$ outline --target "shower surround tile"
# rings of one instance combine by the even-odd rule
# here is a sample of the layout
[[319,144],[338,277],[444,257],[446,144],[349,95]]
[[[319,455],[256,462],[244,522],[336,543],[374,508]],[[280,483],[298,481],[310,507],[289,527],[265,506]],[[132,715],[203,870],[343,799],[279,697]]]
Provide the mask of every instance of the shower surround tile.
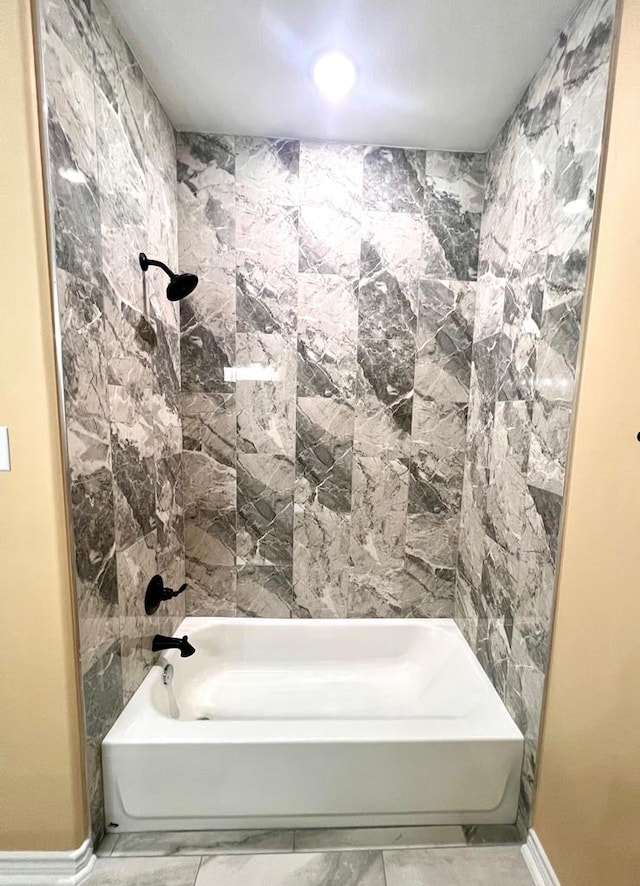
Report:
[[176,145],[173,129],[102,0],[92,0],[90,16],[87,5],[69,0],[49,0],[43,5],[44,83],[52,177],[54,256],[61,329],[70,484],[70,510],[74,533],[77,600],[82,672],[85,694],[88,776],[92,830],[99,840],[103,830],[100,742],[152,663],[151,634],[173,627],[185,612],[183,599],[172,600],[162,621],[143,617],[141,607],[147,581],[159,568],[173,587],[184,579],[183,507],[179,394],[181,385],[177,310],[166,301],[166,281],[159,272],[142,277],[137,256],[142,250],[177,267]]
[[364,152],[363,191],[364,205],[367,209],[414,213],[422,213],[424,208],[426,151],[386,147],[366,146]]
[[[426,151],[186,133],[178,135],[180,266],[201,267],[205,279],[181,310],[181,416],[183,424],[187,574],[192,586],[186,604],[192,613],[308,617],[452,615],[476,293],[470,269],[476,257],[485,160],[481,155],[432,155]],[[201,500],[221,461],[232,472],[223,488],[212,489],[206,507]],[[452,257],[462,248],[458,262],[440,261],[441,277],[434,276],[433,254]],[[433,227],[424,221],[428,199]]]
[[237,538],[236,561],[239,565],[286,566],[292,564],[293,533],[294,461],[283,455],[246,454],[241,452],[237,459]]
[[484,193],[485,155],[469,153],[434,152],[427,152],[424,184],[425,194],[424,216],[425,220],[424,242],[425,264],[425,273],[430,276],[463,280],[475,280],[477,276],[479,232]]
[[[521,835],[528,826],[536,767],[536,751],[553,608],[557,550],[594,201],[596,191],[615,3],[611,0],[588,0],[577,9],[488,153],[485,201],[481,223],[474,339],[471,356],[469,412],[458,553],[455,616],[461,628],[473,642],[479,660],[526,737],[518,826]],[[416,380],[416,412],[420,388]]]
[[[301,274],[298,279],[297,334],[297,394],[299,398],[314,397],[335,398],[346,403],[352,402],[355,393],[358,317],[358,284],[335,275],[325,276]],[[332,310],[326,310],[329,303]]]

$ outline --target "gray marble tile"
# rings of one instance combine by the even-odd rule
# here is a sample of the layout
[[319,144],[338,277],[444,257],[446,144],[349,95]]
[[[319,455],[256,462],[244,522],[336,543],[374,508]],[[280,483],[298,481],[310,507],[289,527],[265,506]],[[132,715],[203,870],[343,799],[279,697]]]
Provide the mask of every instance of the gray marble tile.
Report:
[[499,400],[531,400],[533,396],[533,386],[535,371],[536,351],[542,312],[542,307],[545,284],[543,268],[538,265],[537,272],[532,269],[526,274],[512,275],[505,285],[504,299],[503,332],[498,372]]
[[108,369],[108,379],[110,384],[141,390],[152,388],[154,352],[159,345],[155,327],[143,313],[120,299],[110,285],[105,281],[104,314],[105,338],[105,353]]
[[302,617],[343,618],[347,615],[350,540],[352,519],[351,512],[336,511],[330,504],[323,504],[323,496],[301,500],[297,481],[293,534],[293,570],[295,614]]
[[471,648],[475,653],[476,648],[478,629],[477,600],[477,593],[472,586],[468,583],[459,570],[456,576],[456,583],[454,599],[454,612],[456,623]]
[[486,531],[488,536],[507,550],[516,554],[520,548],[523,527],[527,469],[531,434],[530,404],[520,401],[498,401],[495,411],[487,498]]
[[[505,296],[506,278],[488,271],[480,275],[477,281],[473,333],[475,341],[480,341],[500,333],[502,329]],[[483,239],[483,250],[486,245]]]
[[561,496],[529,485],[524,506],[524,522],[515,601],[517,614],[526,618],[537,618],[542,630],[548,631],[553,610],[555,578],[555,565],[559,535],[562,505]]
[[293,543],[294,462],[283,455],[262,455],[239,453],[237,465],[237,563],[270,566],[283,566],[292,564]]
[[[507,687],[505,701],[506,706],[525,738],[537,744],[539,734],[545,684],[546,661],[548,649],[548,633],[543,639],[538,635],[538,623],[525,619],[517,619],[514,625],[511,648],[511,658],[507,680]],[[538,662],[544,665],[543,670],[538,666]]]
[[247,256],[237,270],[237,298],[236,302],[237,322],[237,331],[241,333],[272,333],[289,336],[296,332],[296,276],[293,270],[286,268],[271,269]]
[[[163,573],[167,584],[174,587],[182,583],[184,576],[184,517],[183,472],[182,453],[157,460],[156,465],[156,508],[157,530],[157,550],[158,570]],[[179,601],[169,601],[170,608]]]
[[[152,88],[145,79],[143,83],[144,97],[144,132],[147,226],[147,255],[162,255],[169,267],[177,268],[179,264],[178,245],[176,133]],[[174,329],[179,327],[179,304],[170,302],[166,297],[166,278],[158,273],[146,276],[147,293],[152,312],[168,326]]]
[[297,397],[331,397],[346,402],[352,401],[355,393],[356,367],[357,360],[358,304],[357,283],[335,275],[299,274],[298,278],[297,337]]
[[585,3],[579,6],[572,20],[565,29],[566,37],[563,55],[563,86],[561,112],[563,116],[590,86],[594,79],[599,80],[603,72],[607,73],[611,50],[613,26],[616,8],[615,0],[595,0],[595,2]]
[[238,268],[242,268],[246,263],[251,262],[260,268],[262,274],[272,280],[277,279],[277,275],[285,272],[294,273],[298,270],[299,256],[299,209],[294,206],[281,205],[276,202],[258,203],[241,202],[239,197],[236,212],[236,260]]
[[409,150],[399,148],[367,146],[364,152],[363,194],[364,204],[368,209],[420,213],[423,208],[425,181],[425,151]]
[[117,838],[117,843],[110,854],[114,857],[123,856],[152,856],[195,855],[199,856],[223,854],[276,853],[293,851],[294,835],[293,831],[228,830],[230,831],[153,832],[122,834]]
[[417,397],[442,403],[466,403],[469,396],[475,303],[476,284],[433,280],[421,280],[419,296],[419,316],[416,341],[417,351],[415,384]]
[[137,391],[124,387],[110,385],[108,390],[111,419],[116,539],[118,550],[123,550],[154,529],[156,524],[155,500],[154,430],[153,425],[152,395],[150,390]]
[[512,629],[512,622],[503,618],[490,618],[480,617],[478,621],[476,644],[476,656],[478,660],[503,702],[506,698],[510,660],[510,636]]
[[426,155],[425,198],[424,208],[425,218],[425,232],[424,249],[425,273],[437,277],[451,277],[461,280],[474,280],[477,276],[480,222],[484,191],[485,155],[428,151]]
[[272,455],[281,454],[292,458],[295,450],[295,414],[296,362],[295,339],[274,334],[270,335],[260,333],[254,335],[240,334],[236,335],[237,347],[237,366],[244,373],[236,385],[237,429],[237,445],[239,453]]
[[423,266],[422,238],[423,234],[423,219],[422,212],[400,212],[367,210],[363,216],[362,231],[361,276],[381,288],[387,278],[392,278],[399,284],[408,284],[414,282],[422,276]]
[[429,513],[436,515],[457,515],[460,510],[462,489],[467,420],[467,409],[465,405],[458,406],[417,398],[414,407],[410,470],[409,503],[409,512],[414,514]]
[[116,845],[118,838],[117,834],[105,834],[105,835],[100,842],[99,846],[96,848],[95,853],[98,858],[109,857]]
[[479,591],[485,552],[486,538],[485,530],[488,482],[488,471],[467,459],[464,472],[460,519],[460,527],[458,541],[458,571],[470,588]]
[[198,561],[209,566],[229,566],[235,564],[236,544],[236,467],[220,462],[201,451],[185,450],[183,454],[185,543],[190,560]]
[[[360,280],[359,301],[359,337],[363,339],[383,341],[398,338],[414,339],[416,324],[418,285],[416,281],[399,282],[391,273],[383,269],[376,273],[365,276],[363,267],[363,275]],[[363,266],[369,262],[376,264],[378,255],[367,248],[368,244],[363,244]]]
[[360,573],[382,572],[403,566],[408,499],[409,471],[407,465],[402,460],[388,456],[369,457],[358,456],[354,457],[352,505],[351,563]]
[[148,582],[157,571],[156,550],[157,544],[156,531],[140,539],[128,548],[117,553],[117,566],[119,609],[120,616],[144,618],[144,596]]
[[185,568],[188,587],[185,593],[185,614],[189,616],[224,617],[233,616],[237,614],[236,597],[237,574],[236,567],[211,565],[203,559],[198,558],[197,553],[191,555],[191,548],[187,541]]
[[314,397],[298,397],[297,404],[296,437],[296,502],[302,505],[315,502],[337,512],[348,514],[351,508],[354,412],[351,407],[330,398]]
[[532,881],[520,850],[520,846],[505,847],[444,849],[417,849],[413,851],[393,850],[384,852],[384,862],[388,886],[469,886],[531,886]]
[[536,369],[534,388],[537,398],[550,402],[571,404],[573,401],[583,302],[582,293],[573,292],[566,301],[551,305],[543,309],[540,331],[540,337],[537,343]]
[[[100,196],[102,270],[111,287],[127,302],[142,311],[144,307],[143,281],[138,260],[138,253],[146,248],[146,179],[141,157],[123,129],[123,118],[101,91],[96,90],[96,122],[98,169]],[[142,84],[140,79],[138,86],[142,102]]]
[[183,432],[183,450],[203,453],[222,465],[230,467],[235,466],[235,401],[233,395],[192,393],[182,393],[180,399],[181,417]]
[[86,469],[91,463],[108,464],[110,435],[107,390],[107,378],[108,368],[105,356],[104,304],[101,289],[58,269],[56,275],[57,292],[61,310],[62,355],[65,404],[69,437],[69,452],[74,472],[82,464]]
[[350,217],[355,218],[362,209],[363,167],[364,148],[356,145],[302,141],[300,145],[299,171],[300,187],[300,203],[305,206],[319,205],[328,206],[345,211]]
[[94,54],[93,49],[95,24],[91,19],[89,6],[82,0],[46,0],[42,8],[44,22],[46,26],[46,33],[45,38],[64,46],[77,64],[84,72],[92,76],[94,65]]
[[420,564],[426,569],[433,572],[447,589],[447,599],[452,599],[455,580],[455,569],[457,557],[457,546],[459,530],[459,514],[443,515],[427,513],[410,513],[407,520],[406,533],[406,554],[408,559]]
[[527,823],[522,828],[522,820],[519,815],[514,825],[482,825],[462,826],[469,847],[480,846],[489,847],[498,845],[515,844],[523,844],[526,840],[528,827]]
[[186,189],[194,194],[201,190],[214,189],[232,191],[235,185],[235,138],[223,135],[187,132],[179,132],[177,135],[178,181],[185,185]]
[[[95,280],[101,265],[101,248],[95,111],[91,71],[83,69],[73,54],[85,40],[78,36],[78,25],[68,21],[68,10],[64,12],[67,22],[53,15],[61,6],[48,7],[53,17],[46,19],[43,50],[50,158],[53,177],[55,253],[57,267],[87,281]],[[87,15],[83,24],[78,22],[79,28],[87,29]]]
[[236,551],[236,477],[235,454],[235,408],[233,395],[182,393],[180,402],[183,431],[184,537],[186,562],[185,571],[189,588],[186,599],[187,612],[192,615],[235,615],[236,587],[235,565]]
[[252,565],[251,563],[240,567],[237,571],[237,588],[236,593],[237,607],[236,614],[244,616],[274,618],[290,618],[294,607],[294,596],[291,566]]
[[360,266],[361,230],[360,216],[349,216],[344,210],[325,205],[302,205],[300,210],[299,233],[299,271],[303,273],[335,274],[348,278],[358,278]]
[[[201,279],[196,290],[188,298],[180,302],[181,358],[182,390],[190,392],[233,393],[233,386],[224,373],[236,363],[236,350],[235,277],[217,269],[211,273],[209,281]],[[193,269],[194,264],[185,265]]]
[[276,204],[286,206],[297,206],[299,202],[299,183],[300,143],[295,140],[248,137],[236,137],[235,142],[235,168],[238,198],[245,204]]
[[152,859],[146,858],[102,858],[98,860],[92,872],[85,882],[88,886],[194,886],[200,865],[200,858],[170,858]]
[[430,846],[465,845],[466,841],[461,828],[453,826],[409,826],[405,827],[382,827],[330,829],[319,829],[295,830],[295,852],[303,852],[328,850],[335,851],[354,849],[376,849],[402,847],[411,848]]
[[235,220],[235,171],[234,140],[227,137],[194,133],[179,133],[177,140],[178,210],[178,242],[181,267],[188,268],[203,280],[224,279],[228,284],[235,268],[236,225]]
[[197,880],[197,886],[263,886],[266,882],[272,886],[291,886],[295,883],[299,886],[335,886],[385,886],[383,862],[381,852],[346,852],[342,853],[303,853],[272,855],[221,856],[203,859]]
[[[455,568],[438,563],[439,552],[412,548],[408,541],[406,551],[404,574],[402,574],[402,617],[432,618],[443,617],[450,618],[454,617],[455,591]],[[429,539],[434,533],[433,528],[429,526],[421,533]],[[408,525],[408,534],[415,531]],[[442,532],[438,527],[437,533],[442,536]]]
[[528,482],[538,488],[545,489],[558,495],[563,493],[566,466],[569,448],[572,409],[568,403],[555,403],[535,402],[533,406],[530,449],[528,463]]
[[95,0],[91,3],[92,23],[92,39],[95,63],[95,82],[98,90],[107,100],[117,115],[121,134],[119,141],[128,143],[139,165],[143,166],[144,144],[143,129],[144,125],[143,86],[143,75],[134,55],[127,43],[119,32],[114,19],[102,0]]
[[164,633],[160,616],[154,617],[144,616],[120,616],[120,628],[122,659],[122,676],[123,704],[127,703],[149,671],[158,656],[151,649],[154,635],[158,633]]
[[401,616],[403,609],[403,600],[406,577],[404,566],[399,566],[385,571],[381,565],[376,565],[371,572],[363,571],[367,568],[366,564],[360,567],[353,567],[349,570],[348,581],[347,615],[351,618],[392,618]]
[[358,373],[356,383],[356,414],[354,436],[354,451],[361,455],[374,457],[384,453],[407,457],[410,453],[415,361],[415,346],[413,338],[400,338],[388,340],[364,340],[358,339]]

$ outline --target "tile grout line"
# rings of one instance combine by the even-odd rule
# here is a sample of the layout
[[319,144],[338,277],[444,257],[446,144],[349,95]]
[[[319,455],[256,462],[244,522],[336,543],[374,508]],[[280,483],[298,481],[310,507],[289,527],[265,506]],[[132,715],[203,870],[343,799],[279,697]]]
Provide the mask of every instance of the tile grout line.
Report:
[[382,866],[383,874],[384,886],[388,886],[385,852],[384,850],[380,850],[380,854],[382,859]]
[[198,867],[197,867],[194,880],[192,886],[197,886],[197,882],[203,863],[204,856],[201,855],[199,859]]

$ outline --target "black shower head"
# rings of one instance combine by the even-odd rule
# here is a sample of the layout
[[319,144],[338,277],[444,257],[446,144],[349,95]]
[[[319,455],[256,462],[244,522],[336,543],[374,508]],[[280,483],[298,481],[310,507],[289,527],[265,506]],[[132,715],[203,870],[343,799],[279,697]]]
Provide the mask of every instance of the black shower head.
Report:
[[169,269],[163,262],[156,260],[148,259],[144,253],[139,253],[139,263],[144,273],[151,266],[155,266],[160,268],[170,277],[170,281],[167,287],[167,298],[171,301],[178,301],[191,294],[198,284],[198,276],[188,273],[176,274]]
[[169,283],[167,287],[167,297],[169,301],[179,301],[191,294],[198,284],[198,277],[190,273],[175,275]]

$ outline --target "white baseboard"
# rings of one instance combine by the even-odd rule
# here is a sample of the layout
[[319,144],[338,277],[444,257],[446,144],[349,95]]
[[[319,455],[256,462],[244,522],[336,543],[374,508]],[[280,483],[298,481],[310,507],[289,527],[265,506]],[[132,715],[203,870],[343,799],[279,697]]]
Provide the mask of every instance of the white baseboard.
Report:
[[522,854],[536,886],[561,886],[560,882],[557,877],[545,852],[534,830],[530,829],[528,833],[527,843],[522,846]]
[[88,877],[96,861],[91,841],[87,839],[78,849],[69,851],[35,852],[0,852],[0,886],[78,886]]

